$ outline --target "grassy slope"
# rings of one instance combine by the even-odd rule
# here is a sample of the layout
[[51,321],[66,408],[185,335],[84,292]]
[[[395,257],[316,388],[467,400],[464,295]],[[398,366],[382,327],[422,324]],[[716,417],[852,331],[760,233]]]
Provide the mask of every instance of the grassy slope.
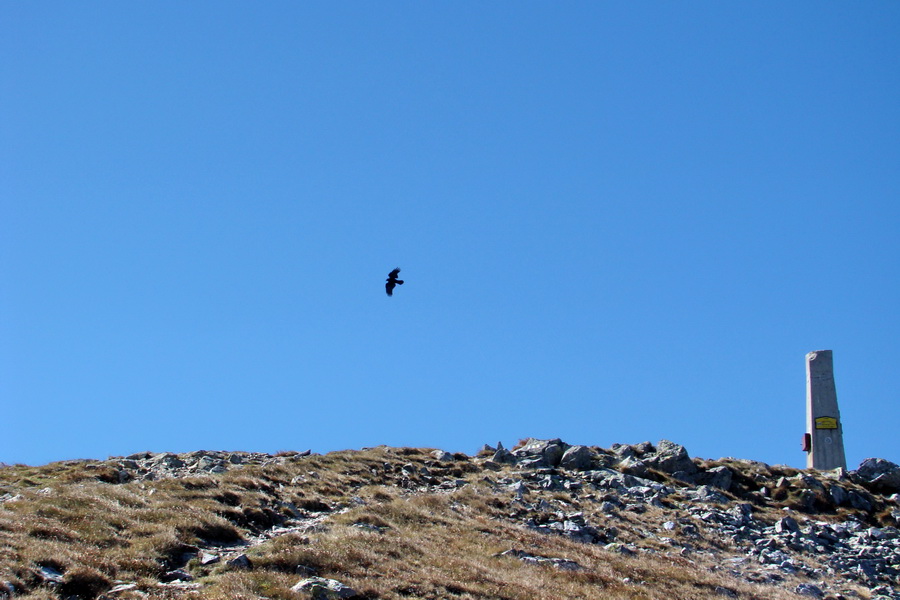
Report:
[[[581,511],[595,526],[616,528],[619,540],[648,550],[632,555],[527,529],[521,523],[529,516],[512,492],[493,484],[512,469],[484,470],[473,459],[437,463],[426,450],[379,448],[307,457],[284,457],[277,465],[244,467],[221,474],[116,484],[116,470],[108,463],[76,461],[37,467],[0,468],[0,492],[20,497],[0,504],[0,580],[13,583],[25,599],[94,598],[120,582],[137,583],[137,588],[116,594],[115,598],[302,598],[289,589],[308,572],[340,580],[371,599],[433,598],[527,600],[572,598],[649,599],[687,600],[721,597],[723,587],[744,598],[775,600],[799,597],[788,591],[804,580],[789,576],[776,587],[729,576],[721,561],[743,555],[708,530],[690,544],[701,551],[683,556],[652,536],[673,513],[652,507],[645,513],[613,516],[598,511],[599,498],[565,492],[544,492],[543,497],[561,512]],[[234,569],[221,562],[203,567],[195,557],[185,566],[202,586],[195,590],[159,586],[161,576],[182,564],[183,554],[253,540],[278,523],[319,523],[318,527],[277,536],[245,549],[254,567],[249,570]],[[515,548],[537,555],[572,559],[585,568],[577,572],[530,564],[497,554]],[[426,467],[437,480],[464,479],[468,484],[452,491],[427,488],[421,475],[410,476],[404,466]],[[63,573],[62,585],[46,586],[36,572],[42,565]],[[537,502],[537,492],[530,492],[525,501]]]

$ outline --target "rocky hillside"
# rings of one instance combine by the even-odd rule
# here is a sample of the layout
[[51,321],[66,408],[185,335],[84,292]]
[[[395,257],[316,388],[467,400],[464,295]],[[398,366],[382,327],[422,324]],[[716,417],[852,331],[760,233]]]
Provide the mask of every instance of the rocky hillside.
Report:
[[201,599],[302,598],[527,600],[576,599],[833,598],[900,599],[900,466],[880,459],[867,459],[856,472],[811,472],[737,459],[693,460],[682,446],[667,441],[604,448],[569,445],[561,441],[528,439],[511,449],[486,446],[474,457],[437,450],[382,447],[322,454],[286,452],[273,455],[234,452],[144,453],[101,461],[68,461],[39,467],[9,466],[0,467],[0,598],[81,599],[196,598]]

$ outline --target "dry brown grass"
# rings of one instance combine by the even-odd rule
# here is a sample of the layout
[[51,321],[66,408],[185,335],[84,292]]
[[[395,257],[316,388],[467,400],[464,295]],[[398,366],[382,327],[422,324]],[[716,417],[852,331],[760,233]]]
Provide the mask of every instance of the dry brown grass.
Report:
[[[68,462],[38,467],[0,468],[0,492],[17,493],[21,498],[0,504],[0,580],[10,581],[30,599],[93,598],[119,581],[138,583],[140,593],[128,592],[118,598],[278,599],[297,600],[301,597],[289,589],[301,578],[312,573],[341,580],[372,600],[442,599],[465,600],[651,599],[686,600],[722,598],[716,588],[730,589],[746,600],[784,600],[797,597],[778,587],[750,583],[721,570],[720,561],[736,555],[709,530],[688,541],[697,552],[683,557],[652,534],[674,513],[650,506],[642,515],[621,510],[615,517],[598,511],[596,500],[580,493],[554,492],[540,496],[561,512],[581,511],[592,526],[615,529],[615,540],[640,549],[633,555],[523,528],[524,518],[547,518],[538,511],[523,510],[511,491],[498,491],[482,478],[510,475],[510,466],[488,474],[470,459],[438,464],[426,450],[381,448],[311,457],[284,453],[279,464],[238,467],[223,474],[117,484],[109,482],[109,464]],[[231,571],[223,564],[201,567],[196,559],[184,565],[183,555],[201,545],[229,544],[246,540],[295,515],[311,519],[327,515],[321,529],[278,536],[248,550],[253,570]],[[575,561],[585,569],[574,572],[530,564],[499,553],[512,549]],[[160,575],[177,566],[190,570],[203,586],[196,593],[157,585]],[[435,477],[466,479],[469,484],[456,491],[413,491],[428,482],[423,466]],[[43,587],[37,570],[44,565],[64,574],[61,586]],[[526,498],[536,502],[538,494],[531,491]],[[750,473],[746,482],[757,484]]]

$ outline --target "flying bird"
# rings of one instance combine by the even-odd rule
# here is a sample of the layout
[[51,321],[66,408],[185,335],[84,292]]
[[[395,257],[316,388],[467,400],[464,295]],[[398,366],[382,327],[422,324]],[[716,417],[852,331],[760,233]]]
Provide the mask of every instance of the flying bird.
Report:
[[401,268],[396,268],[390,272],[386,281],[387,282],[385,286],[387,295],[392,296],[395,285],[401,285],[405,282],[397,278]]

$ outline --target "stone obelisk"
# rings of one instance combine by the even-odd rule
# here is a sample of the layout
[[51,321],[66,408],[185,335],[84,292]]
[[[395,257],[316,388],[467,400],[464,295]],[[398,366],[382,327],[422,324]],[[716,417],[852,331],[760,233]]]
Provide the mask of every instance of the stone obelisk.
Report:
[[806,432],[804,439],[804,449],[807,453],[807,468],[826,470],[841,468],[846,469],[846,461],[843,443],[843,429],[838,407],[833,369],[832,350],[813,351],[806,355],[807,388],[806,409],[807,407]]

